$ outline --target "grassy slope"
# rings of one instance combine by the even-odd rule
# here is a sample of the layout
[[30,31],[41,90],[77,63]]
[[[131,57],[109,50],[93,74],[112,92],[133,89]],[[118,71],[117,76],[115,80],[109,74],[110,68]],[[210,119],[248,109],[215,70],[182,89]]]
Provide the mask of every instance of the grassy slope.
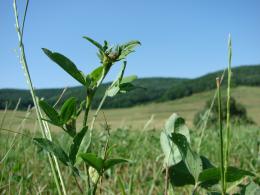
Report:
[[[136,80],[135,85],[145,88],[146,90],[140,88],[132,91],[127,94],[120,94],[112,98],[108,98],[106,102],[103,106],[105,108],[116,108],[129,107],[142,104],[161,101],[167,101],[186,97],[192,94],[199,93],[215,89],[215,78],[221,75],[223,71],[218,71],[193,79],[162,78],[145,78]],[[253,66],[242,66],[233,68],[232,86],[260,86],[260,65]],[[22,102],[19,108],[25,109],[32,103],[29,92],[26,90],[2,89],[0,92],[0,109],[4,109],[7,101],[10,104],[9,109],[14,108],[18,99],[22,97]],[[42,89],[36,90],[36,94],[40,97],[44,97],[49,103],[54,104],[58,98],[62,91],[62,89]],[[67,90],[62,99],[61,102],[65,99],[72,96],[77,97],[80,101],[84,99],[85,95],[85,90],[81,87],[72,87]],[[104,92],[108,85],[108,83],[101,86],[94,98],[93,106],[97,107],[103,96]],[[223,85],[227,82],[224,78]]]
[[[174,111],[179,114],[185,118],[189,126],[192,126],[192,121],[195,114],[197,112],[203,108],[206,100],[213,98],[214,94],[214,90],[211,91],[195,94],[191,96],[176,100],[164,102],[141,105],[129,108],[113,109],[108,109],[104,110],[105,115],[109,124],[114,128],[125,127],[125,126],[134,128],[135,129],[142,129],[148,120],[154,115],[154,119],[150,126],[156,128],[162,128],[165,121]],[[260,87],[245,87],[241,86],[233,89],[232,94],[235,98],[247,108],[248,115],[260,126]],[[104,121],[102,112],[100,112],[96,123],[96,127],[100,127]],[[27,124],[27,128],[31,129],[35,128],[33,120],[29,120]],[[7,122],[4,124],[8,124],[8,121],[11,115],[11,111],[8,111],[8,114],[6,118]],[[14,125],[22,119],[16,117],[17,120],[13,120],[12,123]],[[23,117],[25,112],[19,111],[17,115]],[[1,110],[0,115],[0,119],[3,113]]]
[[[131,108],[115,109],[111,109],[103,110],[110,124],[115,127],[119,127],[123,125],[132,126],[136,128],[142,128],[149,119],[154,115],[154,119],[151,125],[156,128],[161,128],[166,119],[174,112],[178,113],[186,119],[189,126],[192,126],[192,121],[195,114],[203,108],[206,101],[214,97],[214,91],[205,92],[196,94],[191,96],[176,100],[158,103],[152,103],[145,105],[136,106]],[[260,87],[245,87],[241,86],[233,89],[232,94],[235,98],[247,108],[248,115],[260,126]],[[100,114],[97,123],[102,120],[102,114]]]

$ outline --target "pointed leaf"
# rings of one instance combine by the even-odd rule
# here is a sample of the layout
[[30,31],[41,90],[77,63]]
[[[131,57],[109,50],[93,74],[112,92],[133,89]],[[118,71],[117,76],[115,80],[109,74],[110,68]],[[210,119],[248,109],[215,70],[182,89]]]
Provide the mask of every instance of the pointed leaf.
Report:
[[67,99],[63,105],[62,106],[60,116],[63,122],[66,123],[67,123],[69,119],[71,119],[72,116],[76,114],[76,98],[74,97],[70,97],[72,98]]
[[124,163],[128,163],[129,161],[125,159],[107,159],[109,160],[105,160],[104,165],[104,170],[106,170],[118,164]]
[[103,46],[101,44],[94,40],[86,36],[83,36],[83,38],[87,40],[98,48],[99,50],[104,51],[103,48]]
[[59,53],[55,52],[53,52],[45,48],[42,49],[47,56],[56,63],[69,74],[75,79],[83,85],[87,84],[85,82],[84,76],[83,76],[81,71],[79,71],[74,63],[69,59],[65,56]]
[[119,57],[118,56],[118,60],[125,59],[127,56],[128,55],[133,52],[134,52],[134,48],[139,45],[140,45],[142,44],[138,41],[131,41],[129,42],[124,44],[120,46],[121,53]]
[[42,100],[40,100],[39,103],[39,105],[44,112],[50,120],[51,123],[58,126],[62,125],[62,122],[60,117],[57,111],[50,105],[46,102]]
[[84,128],[74,137],[72,145],[70,147],[69,156],[70,160],[74,166],[75,163],[77,154],[81,143],[83,138],[85,135],[88,129],[86,126],[85,128]]
[[68,166],[69,164],[69,158],[62,148],[60,146],[49,140],[44,138],[34,138],[33,141],[42,148],[46,151],[53,154],[54,155],[65,165]]
[[100,175],[102,172],[102,171],[104,164],[104,160],[96,155],[97,154],[89,153],[84,153],[80,154],[80,156],[84,161],[86,163],[90,166],[97,170],[97,171]]
[[130,75],[132,76],[128,76],[123,78],[122,79],[120,83],[122,84],[126,83],[130,83],[137,79],[137,76],[135,75]]
[[103,66],[99,66],[99,67],[95,69],[95,70],[91,72],[89,76],[92,81],[92,87],[96,87],[99,83],[100,84],[102,78],[103,72],[104,67]]

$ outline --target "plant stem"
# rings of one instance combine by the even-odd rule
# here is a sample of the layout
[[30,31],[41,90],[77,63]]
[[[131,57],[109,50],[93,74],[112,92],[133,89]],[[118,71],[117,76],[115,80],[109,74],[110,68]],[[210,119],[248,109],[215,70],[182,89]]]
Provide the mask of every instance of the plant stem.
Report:
[[87,126],[88,115],[90,110],[91,105],[93,96],[94,96],[94,93],[93,92],[89,92],[87,95],[86,100],[86,104],[83,123],[83,128]]
[[[16,0],[14,0],[13,3],[13,7],[15,16],[16,28],[18,35],[19,44],[20,52],[20,61],[22,65],[25,75],[30,91],[36,111],[37,118],[42,132],[43,137],[47,138],[51,140],[51,136],[50,131],[44,127],[43,121],[41,120],[42,116],[41,118],[40,108],[35,94],[28,67],[24,48],[23,41],[22,42],[23,36],[23,32],[24,26],[23,25],[22,27],[22,32],[21,32],[19,24],[17,7],[16,2]],[[63,179],[60,173],[59,165],[56,158],[50,154],[48,154],[48,157],[52,172],[58,192],[61,195],[62,193],[66,195],[66,190],[64,185],[60,186],[59,179],[62,184],[63,184]],[[25,23],[26,14],[29,3],[29,0],[27,0],[25,14],[24,12],[23,22],[22,24],[24,25]],[[58,177],[57,173],[58,171],[59,175]],[[55,162],[55,167],[54,165]]]
[[232,51],[232,48],[231,37],[229,34],[228,49],[228,78],[227,95],[227,110],[226,127],[226,140],[225,157],[225,173],[224,178],[226,182],[226,178],[228,163],[229,159],[230,143],[230,133],[231,129],[230,118],[230,107],[231,87],[231,78],[232,74],[231,69]]
[[91,133],[94,127],[94,124],[98,115],[98,114],[101,109],[101,108],[105,101],[107,97],[107,93],[106,92],[102,99],[93,117],[91,124],[91,125],[90,129]]
[[217,77],[216,80],[217,89],[218,93],[218,111],[219,125],[220,141],[220,156],[221,164],[220,168],[221,172],[221,181],[222,191],[222,195],[225,195],[225,190],[226,192],[225,186],[224,169],[224,148],[223,135],[222,118],[222,113],[221,98],[220,81],[219,77]]

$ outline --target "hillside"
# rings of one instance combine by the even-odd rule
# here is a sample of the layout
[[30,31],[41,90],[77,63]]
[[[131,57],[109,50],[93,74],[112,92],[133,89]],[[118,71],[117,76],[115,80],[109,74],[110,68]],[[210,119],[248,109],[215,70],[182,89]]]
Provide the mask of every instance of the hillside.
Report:
[[[140,104],[143,104],[151,102],[161,102],[178,99],[184,97],[197,93],[211,90],[215,88],[215,78],[222,75],[223,70],[222,70],[193,79],[171,78],[143,78],[135,81],[135,85],[146,89],[137,89],[128,93],[127,95],[121,94],[113,98],[108,98],[103,107],[106,108],[111,108],[128,107]],[[260,86],[260,65],[255,65],[253,66],[241,66],[232,69],[233,74],[232,83],[233,87],[240,86]],[[28,90],[6,89],[0,89],[0,109],[4,109],[8,102],[8,109],[13,109],[20,97],[21,99],[20,109],[26,109],[32,102],[29,91]],[[35,91],[39,97],[43,97],[49,101],[52,105],[57,100],[63,89],[40,89]],[[76,96],[79,100],[83,100],[85,93],[84,89],[81,87],[70,87],[63,96],[63,99],[72,96]],[[94,108],[97,106],[102,97],[103,92],[110,83],[106,83],[101,86],[96,95],[94,101]],[[225,85],[225,78],[222,84]]]
[[[130,108],[110,109],[103,110],[108,122],[112,129],[120,128],[125,127],[130,127],[133,129],[143,129],[147,121],[151,121],[149,128],[161,129],[164,124],[166,119],[174,112],[178,113],[180,115],[185,118],[187,123],[189,127],[193,126],[192,122],[195,114],[203,108],[207,100],[212,99],[216,90],[211,90],[209,91],[195,94],[188,97],[181,98],[173,101],[159,102],[150,103],[150,104],[134,106]],[[232,95],[237,101],[245,106],[247,110],[248,115],[259,127],[260,123],[260,87],[249,87],[241,86],[235,88],[231,90]],[[20,124],[25,115],[25,111],[19,111],[15,114],[17,115],[14,120],[12,111],[7,111],[7,114],[5,118],[5,124],[11,125],[15,125]],[[104,123],[104,117],[102,113],[99,113],[95,126],[99,129]],[[34,120],[28,120],[24,128],[30,129],[34,129],[35,125]],[[4,111],[0,111],[0,118],[4,117]],[[79,123],[83,120],[83,116],[80,116]],[[57,127],[52,126],[52,129],[58,131]],[[90,115],[92,116],[95,110],[91,110]],[[35,118],[35,116],[31,114],[31,118]],[[150,120],[152,116],[153,116],[153,120]],[[7,125],[6,128],[10,128]]]

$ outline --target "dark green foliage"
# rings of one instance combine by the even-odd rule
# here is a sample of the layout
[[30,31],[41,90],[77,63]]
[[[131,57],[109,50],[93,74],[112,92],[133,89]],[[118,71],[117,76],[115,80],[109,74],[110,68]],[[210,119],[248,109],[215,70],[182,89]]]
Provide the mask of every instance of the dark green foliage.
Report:
[[70,160],[68,156],[65,152],[60,146],[49,140],[45,138],[33,138],[34,142],[46,151],[53,154],[54,155],[65,165],[68,166],[70,162]]
[[[230,113],[231,121],[232,123],[241,124],[254,124],[254,123],[247,115],[246,109],[243,105],[239,103],[232,97],[231,96],[230,103]],[[216,125],[218,120],[218,109],[217,102],[215,102],[213,106],[210,114],[209,119],[207,123],[209,126],[214,125]],[[201,121],[205,112],[210,108],[211,102],[213,100],[208,100],[203,110],[198,112],[195,116],[193,121],[194,125],[198,125]],[[226,120],[227,112],[227,102],[225,97],[223,97],[221,103],[222,101],[222,114],[224,122]]]
[[[102,108],[109,108],[128,107],[139,104],[142,104],[154,101],[164,101],[176,99],[191,95],[195,93],[201,92],[213,89],[215,89],[215,78],[221,75],[223,71],[219,71],[194,79],[159,78],[152,78],[138,79],[132,83],[140,87],[145,88],[145,90],[141,89],[137,89],[129,92],[127,96],[123,94],[119,94],[112,98],[108,98]],[[232,69],[233,76],[232,79],[232,86],[260,86],[260,65],[253,66],[243,66]],[[33,105],[29,91],[25,90],[3,89],[0,92],[0,109],[4,109],[7,101],[10,109],[14,108],[19,98],[22,98],[20,109],[27,109],[28,105]],[[62,92],[62,89],[42,89],[35,91],[38,97],[44,97],[50,104],[54,104]],[[79,100],[83,100],[86,94],[83,87],[72,87],[67,90],[62,99],[61,103],[69,97],[74,96]],[[103,96],[105,89],[111,84],[107,83],[108,84],[102,84],[96,93],[92,107],[96,108]],[[224,80],[222,85],[226,86],[226,80]],[[86,77],[86,83],[88,78]]]
[[77,68],[75,64],[69,59],[65,56],[59,53],[55,52],[53,52],[45,48],[43,48],[44,53],[52,60],[55,62],[70,75],[79,82],[83,85],[87,84],[86,83],[84,74],[79,70]]
[[77,154],[79,150],[79,148],[83,139],[83,138],[85,135],[88,129],[88,127],[83,128],[73,139],[73,142],[70,147],[69,154],[70,161],[71,161],[74,166],[75,163]]
[[[213,182],[214,184],[214,180],[217,184],[220,180],[220,168],[210,168],[205,170],[200,174],[199,179],[199,180],[201,183],[208,182]],[[255,175],[248,171],[242,170],[235,167],[228,167],[227,170],[227,182],[234,182],[241,179],[246,176],[255,176]]]

